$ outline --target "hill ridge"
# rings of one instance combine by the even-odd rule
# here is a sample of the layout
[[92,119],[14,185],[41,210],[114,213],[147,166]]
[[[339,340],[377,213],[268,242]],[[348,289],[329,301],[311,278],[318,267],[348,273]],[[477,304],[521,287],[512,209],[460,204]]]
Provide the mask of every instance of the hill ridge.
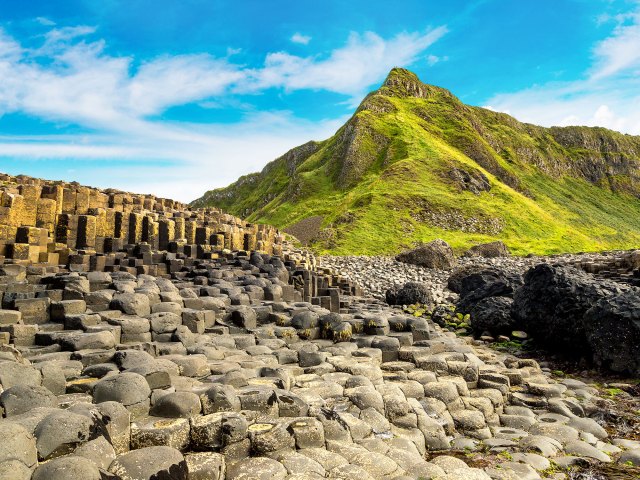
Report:
[[210,191],[191,205],[197,206],[214,205],[241,216],[287,228],[309,217],[322,217],[321,228],[314,234],[312,243],[321,250],[337,253],[393,253],[414,243],[438,237],[448,238],[459,250],[487,240],[503,239],[517,253],[550,253],[632,247],[640,244],[640,138],[597,127],[543,127],[521,122],[507,114],[464,104],[447,89],[422,83],[409,69],[393,68],[379,89],[367,95],[349,120],[329,139],[298,146],[266,165],[262,172],[247,175],[225,188]]

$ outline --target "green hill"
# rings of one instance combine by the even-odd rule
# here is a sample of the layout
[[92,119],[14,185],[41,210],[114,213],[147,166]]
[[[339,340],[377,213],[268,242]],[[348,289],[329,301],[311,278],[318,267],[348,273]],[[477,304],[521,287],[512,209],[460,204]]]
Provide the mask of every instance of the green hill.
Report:
[[349,121],[326,141],[305,143],[267,165],[261,172],[243,176],[228,187],[209,191],[191,204],[196,207],[213,206],[256,222],[273,224],[295,234],[318,249],[338,254],[370,254],[393,253],[418,242],[441,238],[460,251],[473,245],[500,239],[516,254],[569,252],[640,247],[640,138],[600,128],[580,127],[541,127],[520,122],[508,115],[464,104],[447,90],[423,83],[410,71],[393,68],[381,88],[366,97]]

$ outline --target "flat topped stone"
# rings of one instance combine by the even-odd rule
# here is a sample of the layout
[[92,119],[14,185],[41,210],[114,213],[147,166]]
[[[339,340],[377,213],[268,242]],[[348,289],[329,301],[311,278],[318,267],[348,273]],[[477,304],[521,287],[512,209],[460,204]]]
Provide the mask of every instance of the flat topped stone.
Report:
[[122,480],[154,480],[164,478],[174,480],[188,480],[188,475],[187,464],[183,456],[179,450],[165,446],[155,446],[138,449],[121,455],[114,460],[109,467],[109,471],[120,476]]

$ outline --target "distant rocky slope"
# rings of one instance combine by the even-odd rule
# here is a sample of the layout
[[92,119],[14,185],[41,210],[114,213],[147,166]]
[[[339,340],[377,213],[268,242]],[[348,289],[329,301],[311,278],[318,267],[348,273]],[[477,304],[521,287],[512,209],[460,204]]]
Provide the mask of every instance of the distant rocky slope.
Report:
[[320,250],[340,254],[376,254],[396,252],[417,242],[443,238],[458,251],[480,243],[502,239],[515,254],[634,248],[640,245],[640,138],[600,128],[578,127],[545,128],[520,122],[506,114],[466,105],[447,90],[422,83],[411,71],[393,68],[381,88],[367,95],[350,120],[326,141],[305,143],[267,165],[261,172],[244,176],[228,187],[210,191],[193,203],[193,207],[216,206],[234,214],[286,228]]

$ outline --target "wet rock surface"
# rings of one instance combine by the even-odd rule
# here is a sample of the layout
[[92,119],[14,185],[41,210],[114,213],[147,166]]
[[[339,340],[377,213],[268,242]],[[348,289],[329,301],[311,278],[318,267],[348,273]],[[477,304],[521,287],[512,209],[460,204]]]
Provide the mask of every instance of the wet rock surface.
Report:
[[[166,479],[438,479],[569,478],[565,465],[600,465],[629,470],[640,461],[640,441],[611,427],[611,400],[596,388],[577,379],[559,377],[534,359],[518,357],[490,348],[486,342],[458,334],[434,316],[416,315],[383,301],[385,289],[413,281],[428,287],[416,289],[446,316],[448,307],[466,298],[471,311],[483,312],[487,329],[517,301],[521,277],[541,259],[471,257],[459,259],[460,267],[470,270],[453,282],[457,292],[447,289],[450,272],[408,266],[389,259],[322,258],[319,263],[306,253],[292,250],[280,257],[248,252],[222,253],[216,260],[190,259],[177,271],[157,276],[125,270],[72,272],[60,267],[6,264],[15,274],[1,281],[5,314],[1,315],[0,391],[0,478],[64,478],[71,471],[76,478]],[[634,343],[636,299],[629,287],[621,287],[619,296],[594,302],[585,318],[592,320],[593,328],[584,334],[602,338],[596,318],[617,321]],[[578,257],[567,257],[567,263],[586,261]],[[357,286],[357,274],[369,281]],[[612,361],[602,353],[602,363]]]

